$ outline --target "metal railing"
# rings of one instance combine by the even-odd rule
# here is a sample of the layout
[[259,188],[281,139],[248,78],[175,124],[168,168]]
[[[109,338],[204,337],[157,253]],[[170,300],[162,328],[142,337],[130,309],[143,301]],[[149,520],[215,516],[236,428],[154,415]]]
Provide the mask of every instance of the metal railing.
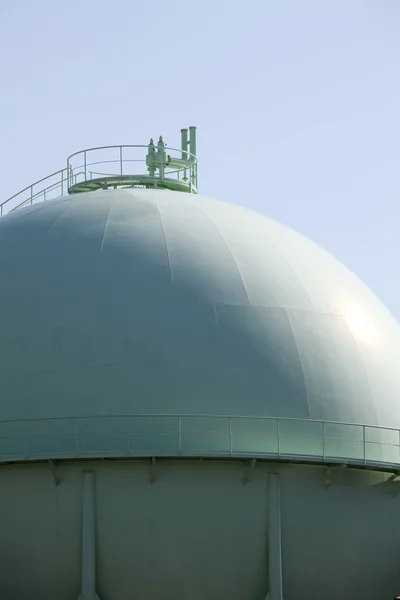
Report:
[[32,184],[6,200],[0,204],[0,216],[35,203],[63,196],[68,193],[68,183],[67,168],[51,174]]
[[[106,187],[129,186],[156,187],[173,189],[180,191],[197,192],[197,158],[189,152],[185,151],[185,160],[182,162],[182,150],[165,146],[162,149],[164,160],[160,160],[156,152],[152,155],[145,153],[149,151],[149,146],[143,145],[121,145],[117,146],[106,146],[88,149],[75,153],[67,159],[67,170],[69,175],[68,186],[69,193],[102,189]],[[150,161],[151,155],[155,158]]]
[[[192,193],[197,193],[197,158],[189,152],[185,152],[185,161],[181,163],[182,150],[164,147],[166,162],[161,169],[152,167],[145,155],[149,147],[144,145],[106,146],[84,150],[73,154],[67,159],[67,168],[55,172],[30,185],[0,204],[0,216],[35,203],[74,193],[105,189],[109,187],[153,187],[165,188]],[[153,165],[159,165],[156,160]]]
[[58,418],[6,421],[0,421],[0,462],[7,462],[51,459],[153,457],[249,457],[267,460],[294,460],[300,462],[327,463],[331,464],[335,462],[366,466],[386,470],[397,471],[400,464],[400,431],[396,429],[346,423],[279,418],[236,416],[182,415],[159,415],[136,415]]

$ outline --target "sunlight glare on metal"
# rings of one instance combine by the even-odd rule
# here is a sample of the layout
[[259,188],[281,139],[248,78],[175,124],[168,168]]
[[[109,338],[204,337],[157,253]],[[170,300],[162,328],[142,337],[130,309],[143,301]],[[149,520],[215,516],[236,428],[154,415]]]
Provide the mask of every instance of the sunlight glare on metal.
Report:
[[345,312],[345,319],[347,324],[355,337],[366,343],[373,343],[376,339],[377,332],[375,326],[365,313],[356,306],[351,306]]

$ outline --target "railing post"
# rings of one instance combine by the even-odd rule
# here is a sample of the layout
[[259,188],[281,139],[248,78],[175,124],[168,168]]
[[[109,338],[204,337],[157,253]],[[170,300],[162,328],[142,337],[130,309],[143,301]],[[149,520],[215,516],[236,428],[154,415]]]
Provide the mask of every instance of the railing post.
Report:
[[119,147],[120,151],[120,172],[121,178],[123,175],[123,150],[122,146]]
[[400,428],[398,431],[399,439],[398,443],[399,457],[399,461],[400,459]]
[[364,466],[366,463],[366,427],[367,426],[363,425],[363,458]]
[[325,424],[323,420],[322,422],[322,456],[324,463],[325,461]]
[[195,161],[193,165],[193,175],[194,185],[197,191],[197,158],[195,158]]
[[178,417],[178,422],[179,448],[179,455],[182,455],[182,417]]
[[79,457],[79,449],[80,451],[79,442],[79,420],[76,421],[75,436],[75,441],[76,453],[76,457]]
[[86,171],[87,169],[87,164],[86,149],[84,152],[84,166],[85,180],[87,180],[87,175]]
[[277,444],[278,458],[280,458],[280,442],[279,425],[279,419],[276,420],[277,432]]

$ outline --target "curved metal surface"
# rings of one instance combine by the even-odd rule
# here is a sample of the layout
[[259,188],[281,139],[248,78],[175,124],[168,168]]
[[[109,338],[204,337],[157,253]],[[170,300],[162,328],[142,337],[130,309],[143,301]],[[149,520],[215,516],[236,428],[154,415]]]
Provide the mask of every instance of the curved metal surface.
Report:
[[96,472],[96,526],[98,543],[96,550],[96,591],[101,600],[125,600],[129,598],[152,600],[166,599],[185,600],[258,599],[258,592],[266,593],[266,478],[264,473],[254,473],[251,485],[243,486],[243,466],[239,463],[205,464],[198,461],[164,461],[155,467],[155,480],[152,485],[150,461],[82,463],[56,465],[53,477],[51,464],[10,465],[2,469],[2,493],[0,497],[0,596],[5,599],[71,600],[78,597],[81,588],[82,486],[82,471]]
[[[400,336],[398,324],[372,293],[342,265],[302,236],[252,212],[207,198],[165,191],[117,190],[63,197],[13,212],[0,220],[0,303],[0,456],[22,460],[119,456],[136,460],[7,465],[1,470],[0,519],[0,597],[68,600],[79,595],[81,574],[82,506],[82,471],[97,473],[93,512],[96,516],[96,589],[100,598],[123,600],[133,594],[142,598],[264,600],[268,592],[268,498],[267,473],[281,473],[283,587],[285,597],[314,598],[351,598],[360,595],[368,600],[397,593],[400,534],[397,503],[398,483],[388,473],[301,464],[231,461],[230,456],[353,464],[398,470],[400,411]],[[202,461],[171,459],[164,451],[171,440],[174,456],[220,456],[224,460]],[[163,456],[163,461],[137,459],[141,454]]]
[[304,419],[400,428],[400,327],[387,310],[354,275],[317,246],[291,230],[247,210],[203,197],[166,191],[138,190],[116,190],[65,197],[17,211],[0,219],[0,255],[8,258],[0,262],[0,420],[114,416],[132,414],[198,414]]

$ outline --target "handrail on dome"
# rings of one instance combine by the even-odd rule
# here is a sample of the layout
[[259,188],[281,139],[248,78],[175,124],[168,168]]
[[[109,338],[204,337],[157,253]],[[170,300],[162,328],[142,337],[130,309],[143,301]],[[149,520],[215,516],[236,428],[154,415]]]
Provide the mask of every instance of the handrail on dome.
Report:
[[37,181],[6,200],[0,204],[0,216],[38,202],[66,195],[122,187],[136,187],[165,189],[196,194],[198,186],[198,175],[196,151],[196,127],[181,130],[181,149],[167,147],[161,135],[156,146],[152,138],[148,145],[128,145],[106,146],[87,149],[72,154],[67,160],[67,167]]
[[112,416],[89,416],[8,420],[0,420],[0,463],[31,460],[103,458],[167,457],[252,458],[263,460],[279,460],[330,465],[338,463],[350,466],[393,472],[400,472],[400,433],[398,429],[349,423],[273,417],[173,414],[123,414]]
[[66,169],[62,169],[43,178],[34,183],[15,194],[0,204],[0,217],[8,213],[32,204],[61,196],[65,196],[68,192],[67,185],[68,178]]

